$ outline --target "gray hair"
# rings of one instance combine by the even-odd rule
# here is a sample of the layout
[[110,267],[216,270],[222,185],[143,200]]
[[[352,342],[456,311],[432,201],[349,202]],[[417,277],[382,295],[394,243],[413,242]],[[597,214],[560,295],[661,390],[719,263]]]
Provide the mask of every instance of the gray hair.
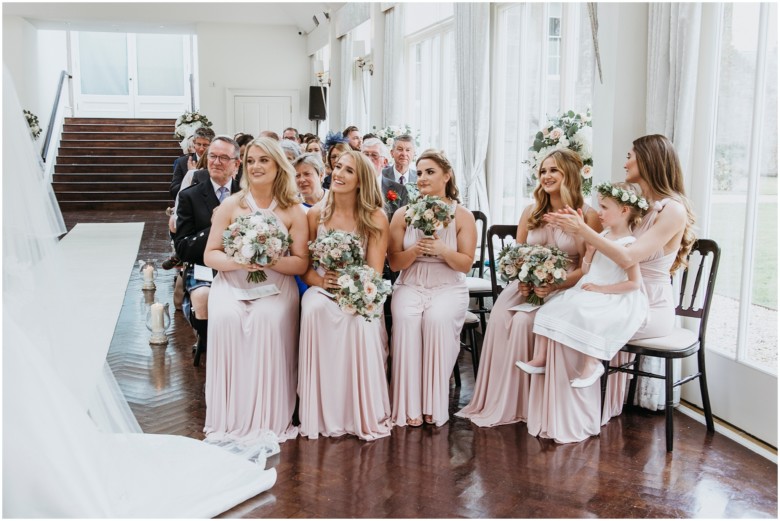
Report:
[[378,138],[370,138],[363,141],[362,150],[365,150],[366,147],[373,147],[378,145],[379,147],[380,154],[383,158],[390,159],[391,157],[387,148],[385,144]]
[[212,138],[211,144],[218,141],[226,142],[227,143],[234,147],[234,155],[237,156],[233,159],[240,159],[239,155],[240,153],[240,147],[236,140],[231,137],[227,135],[220,135]]
[[415,143],[414,139],[411,135],[407,134],[403,134],[398,136],[393,139],[393,147],[395,147],[395,144],[399,142],[407,142],[411,144],[413,148],[415,147]]
[[297,142],[287,139],[285,139],[280,142],[280,145],[284,152],[291,151],[296,159],[298,157],[302,154],[300,146]]
[[313,167],[319,176],[321,176],[324,170],[324,165],[321,158],[319,154],[315,153],[306,153],[299,156],[291,163],[294,168],[300,165],[307,165]]

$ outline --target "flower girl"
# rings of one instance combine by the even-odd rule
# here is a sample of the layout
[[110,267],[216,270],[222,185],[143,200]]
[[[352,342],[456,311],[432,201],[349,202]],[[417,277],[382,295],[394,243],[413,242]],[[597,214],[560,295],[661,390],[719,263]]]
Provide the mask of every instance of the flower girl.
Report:
[[[576,286],[551,298],[537,313],[533,330],[535,334],[547,337],[588,356],[587,366],[581,371],[582,377],[571,380],[572,387],[589,387],[605,372],[600,360],[611,360],[639,328],[647,317],[648,305],[647,298],[641,291],[641,276],[638,264],[633,264],[625,270],[588,244],[582,264],[583,276]],[[636,240],[631,234],[633,227],[639,224],[648,207],[646,200],[638,194],[633,185],[626,183],[602,183],[596,187],[599,194],[599,217],[605,229],[602,236],[627,247]],[[517,360],[516,365],[521,369],[532,374],[544,373],[545,359],[534,359],[526,363]]]

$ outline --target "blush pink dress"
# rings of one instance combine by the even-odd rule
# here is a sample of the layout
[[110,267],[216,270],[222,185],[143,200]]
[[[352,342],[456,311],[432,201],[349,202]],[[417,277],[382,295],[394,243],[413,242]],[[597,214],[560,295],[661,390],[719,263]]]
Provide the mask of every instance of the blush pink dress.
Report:
[[[660,337],[671,333],[675,323],[675,299],[670,277],[670,269],[677,256],[676,250],[665,255],[662,246],[650,257],[639,264],[643,280],[643,291],[648,298],[649,310],[646,321],[631,339],[640,339]],[[629,375],[625,373],[615,373],[609,376],[602,420],[602,424],[606,424],[610,418],[621,414],[626,394]],[[669,202],[669,198],[655,202],[640,224],[634,231],[633,235],[638,238],[654,224],[657,216]],[[634,357],[629,353],[619,352],[611,362],[613,366],[626,363]]]
[[[479,370],[475,384],[473,396],[469,404],[455,415],[469,419],[478,426],[485,427],[525,421],[528,415],[528,405],[531,376],[514,365],[516,360],[529,361],[533,356],[534,337],[532,333],[536,311],[526,312],[508,311],[512,307],[524,302],[525,298],[520,294],[517,282],[513,282],[502,291],[492,308],[483,345]],[[528,231],[527,244],[554,245],[567,253],[571,260],[567,271],[572,272],[579,265],[579,255],[574,239],[555,226],[546,225]]]
[[[270,430],[282,441],[297,436],[297,428],[291,424],[296,400],[298,337],[298,290],[293,276],[281,274],[271,269],[266,269],[267,280],[258,284],[247,282],[247,270],[219,272],[212,283],[208,301],[209,326],[208,331],[208,354],[205,392],[207,409],[204,431],[210,441],[232,441],[248,445],[263,438]],[[245,289],[274,284],[279,290],[279,294],[252,300],[238,300],[232,289]],[[252,211],[274,216],[275,200],[268,209],[259,209],[251,196],[246,199]],[[279,226],[286,231],[286,227],[279,218]]]
[[[369,322],[362,317],[346,313],[318,287],[310,287],[303,295],[301,311],[299,376],[298,382],[300,430],[302,435],[315,440],[319,436],[337,436],[352,434],[364,440],[372,440],[390,435],[392,426],[390,420],[390,406],[386,376],[387,338],[383,317]],[[318,235],[326,233],[325,225],[319,224]]]
[[[464,323],[469,299],[464,273],[453,270],[441,257],[418,257],[407,269],[403,270],[395,284],[391,305],[393,321],[392,350],[392,376],[391,380],[393,421],[396,425],[405,426],[408,419],[416,419],[429,414],[438,427],[449,421],[449,382],[460,348],[459,335]],[[438,237],[449,247],[457,249],[457,235],[455,220],[438,233]],[[424,236],[420,230],[407,226],[402,247],[408,249]]]

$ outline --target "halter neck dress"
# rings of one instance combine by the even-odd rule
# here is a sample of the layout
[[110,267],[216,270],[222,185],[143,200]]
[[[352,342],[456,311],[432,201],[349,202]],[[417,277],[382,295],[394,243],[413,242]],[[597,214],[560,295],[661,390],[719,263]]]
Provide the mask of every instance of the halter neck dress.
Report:
[[[247,444],[271,431],[282,441],[297,436],[297,428],[291,424],[296,400],[299,296],[293,276],[281,274],[270,268],[264,270],[268,279],[258,284],[246,281],[248,272],[242,269],[217,273],[211,287],[208,302],[209,315],[207,372],[205,391],[207,410],[204,430],[209,440],[228,440]],[[279,289],[279,294],[251,300],[238,300],[232,289],[246,289],[274,285]],[[278,206],[274,200],[268,208],[259,208],[250,194],[245,200],[251,212],[276,217],[281,228],[289,233],[285,225],[273,211]]]

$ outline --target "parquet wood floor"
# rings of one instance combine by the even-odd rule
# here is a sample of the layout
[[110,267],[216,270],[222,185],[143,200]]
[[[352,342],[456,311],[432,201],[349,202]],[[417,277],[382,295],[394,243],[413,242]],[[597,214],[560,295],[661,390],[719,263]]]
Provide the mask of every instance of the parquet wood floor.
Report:
[[[449,517],[618,518],[738,517],[777,518],[777,466],[721,435],[708,435],[704,426],[679,413],[675,415],[675,450],[671,455],[665,452],[664,415],[629,408],[601,430],[601,435],[577,444],[563,445],[529,436],[524,423],[483,429],[457,417],[441,428],[395,428],[390,437],[367,443],[352,437],[289,440],[282,445],[281,453],[268,461],[279,473],[274,488],[224,513],[221,517],[270,518],[306,517],[439,518]],[[205,412],[203,392],[207,360],[193,368],[191,348],[195,338],[180,312],[174,313],[168,348],[150,348],[143,317],[153,297],[172,304],[173,273],[159,270],[156,295],[143,294],[138,272],[131,279],[107,359],[144,432],[176,434],[201,439]],[[69,229],[78,222],[146,222],[139,259],[156,259],[158,266],[170,253],[165,214],[157,211],[66,212],[65,219]],[[469,402],[474,382],[468,355],[461,357],[462,388],[452,388],[450,403],[452,412]]]

